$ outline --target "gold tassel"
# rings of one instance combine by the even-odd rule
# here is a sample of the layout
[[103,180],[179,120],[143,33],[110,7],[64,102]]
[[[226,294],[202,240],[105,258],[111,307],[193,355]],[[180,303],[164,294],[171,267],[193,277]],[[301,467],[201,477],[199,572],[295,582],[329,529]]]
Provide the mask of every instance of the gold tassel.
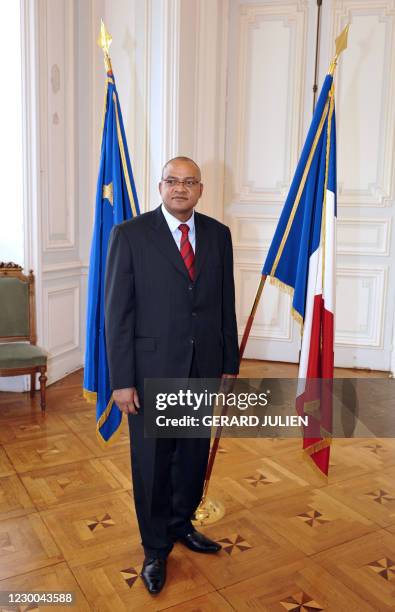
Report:
[[[100,432],[100,427],[104,424],[108,417],[112,408],[113,403],[113,399],[111,395],[111,397],[105,411],[102,414],[96,426],[96,432],[97,438],[99,443],[102,448],[108,448],[114,444],[118,439],[120,435],[121,431],[122,419],[118,429],[114,433],[111,438],[107,441],[103,438]],[[83,389],[83,395],[84,399],[91,403],[97,404],[97,393],[90,391],[86,389]]]
[[[294,293],[294,288],[275,277],[270,277],[270,283],[278,288],[282,291],[293,297]],[[300,313],[291,305],[291,314],[294,319],[300,326],[301,330],[301,334],[303,334],[303,319]]]
[[90,391],[86,389],[83,389],[83,395],[84,399],[90,403],[92,403],[96,404],[97,402],[97,393],[95,392]]
[[307,454],[311,456],[313,454],[325,448],[328,448],[331,444],[333,439],[329,438],[324,438],[324,439],[320,441],[313,444],[304,450]]
[[283,291],[292,296],[293,296],[294,292],[294,288],[275,277],[270,277],[270,282],[271,284],[276,286]]
[[114,433],[111,438],[107,441],[103,438],[98,428],[98,425],[96,428],[96,433],[97,439],[102,449],[107,449],[113,446],[118,440],[120,436],[121,432],[122,420],[118,428]]
[[301,456],[304,461],[308,462],[309,466],[312,467],[316,474],[321,477],[326,484],[328,484],[328,476],[321,471],[315,463],[314,461],[309,454],[306,453],[306,449],[303,449],[302,452]]
[[118,439],[121,432],[122,418],[117,430],[116,430],[108,441],[104,439],[100,431],[101,426],[105,423],[111,411],[114,401],[112,395],[105,410],[101,415],[97,423],[96,428],[96,432],[97,438],[102,448],[108,448],[114,444]]

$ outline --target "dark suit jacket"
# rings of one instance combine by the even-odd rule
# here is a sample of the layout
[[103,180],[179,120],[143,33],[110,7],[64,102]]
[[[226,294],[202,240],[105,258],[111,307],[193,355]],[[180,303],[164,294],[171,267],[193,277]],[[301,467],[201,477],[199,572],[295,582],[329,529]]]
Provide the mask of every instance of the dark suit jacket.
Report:
[[239,356],[234,291],[232,246],[230,232],[226,225],[195,211],[196,250],[195,257],[195,282],[191,282],[179,251],[159,206],[156,210],[148,212],[114,227],[111,233],[106,268],[105,297],[105,327],[111,389],[135,387],[142,391],[145,378],[188,378],[194,348],[200,377],[220,377],[223,373],[238,374]]

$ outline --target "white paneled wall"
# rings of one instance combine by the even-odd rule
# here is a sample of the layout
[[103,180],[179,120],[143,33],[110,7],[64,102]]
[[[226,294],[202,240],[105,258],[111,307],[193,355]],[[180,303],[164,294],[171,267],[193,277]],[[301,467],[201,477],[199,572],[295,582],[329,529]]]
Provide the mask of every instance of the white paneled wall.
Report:
[[230,151],[232,165],[235,171],[235,190],[231,201],[259,203],[282,202],[296,161],[299,148],[302,114],[305,42],[307,23],[307,4],[286,2],[250,4],[231,3],[233,32],[231,36],[229,50],[229,68],[234,75],[233,66],[237,64],[237,71],[230,87],[229,94],[236,106],[234,118],[228,138],[233,141],[233,151]]
[[337,253],[340,255],[356,255],[361,256],[365,255],[380,256],[389,256],[391,244],[391,218],[386,219],[354,217],[348,218],[342,216],[337,223]]
[[65,0],[39,0],[38,5],[39,68],[40,79],[39,100],[40,149],[40,172],[41,242],[37,245],[42,264],[41,281],[36,290],[41,290],[41,336],[40,341],[49,353],[49,378],[50,382],[79,367],[83,358],[83,350],[80,326],[80,320],[84,313],[81,292],[84,269],[79,253],[79,238],[78,215],[79,199],[76,178],[78,154],[78,134],[76,121],[78,80],[76,76],[78,65],[77,32],[75,26],[77,22],[76,3]]
[[[24,96],[24,153],[25,157],[24,180],[25,214],[25,269],[33,269],[36,276],[36,295],[38,343],[48,351],[48,377],[51,382],[80,367],[83,362],[83,337],[86,284],[86,267],[81,258],[79,214],[79,171],[85,173],[88,166],[84,161],[79,168],[79,149],[80,137],[78,127],[79,116],[78,95],[79,91],[78,22],[77,3],[66,0],[39,0],[34,3],[22,1],[23,80]],[[26,381],[19,379],[17,383],[26,385]]]
[[383,325],[384,301],[386,294],[386,270],[382,267],[377,268],[369,267],[358,267],[354,265],[353,267],[338,266],[337,273],[337,287],[338,307],[336,313],[336,344],[339,346],[383,348]]
[[[299,156],[304,126],[304,107],[311,102],[305,94],[306,64],[306,52],[309,33],[309,3],[289,0],[288,2],[250,2],[239,1],[230,3],[228,59],[228,106],[226,129],[226,182],[224,208],[226,222],[230,225],[234,242],[238,320],[240,336],[243,332],[254,300],[262,267]],[[297,362],[299,355],[299,332],[290,315],[290,296],[267,284],[250,336],[245,355],[256,358]]]
[[337,74],[338,190],[338,272],[337,289],[336,360],[339,365],[353,365],[378,369],[390,369],[391,361],[395,295],[395,244],[391,230],[395,213],[394,155],[395,149],[395,2],[391,0],[333,0],[327,28],[332,33],[341,30],[347,22],[351,23],[349,47],[339,63]]
[[[338,156],[338,254],[335,364],[342,366],[390,370],[394,321],[395,267],[395,245],[391,231],[395,207],[394,182],[395,88],[395,2],[391,0],[329,0],[324,3],[321,28],[320,63],[320,85],[333,54],[334,38],[350,22],[349,49],[341,57],[335,78],[337,114]],[[313,34],[315,30],[316,3],[302,0],[263,0],[255,2],[236,0],[230,3],[230,23],[228,67],[228,107],[226,131],[226,171],[225,218],[230,224],[234,238],[239,330],[242,334],[256,292],[260,268],[265,258],[296,164],[311,113],[311,68],[314,58]],[[249,357],[297,361],[300,339],[298,327],[289,322],[289,334],[282,318],[290,297],[266,285],[246,353]],[[310,77],[310,89],[305,86]]]
[[60,258],[66,250],[76,249],[76,208],[78,204],[76,197],[75,170],[76,159],[75,126],[75,68],[74,3],[63,0],[54,0],[50,2],[40,2],[40,80],[41,140],[41,185],[43,236],[42,250],[45,258],[49,261],[52,253],[58,253]]
[[[83,364],[87,272],[100,144],[104,73],[101,51],[96,44],[101,16],[113,37],[111,52],[141,208],[144,212],[159,204],[157,185],[163,163],[172,155],[185,154],[195,158],[202,168],[206,190],[198,208],[230,225],[234,243],[239,330],[241,335],[255,295],[261,269],[295,168],[311,116],[315,34],[316,1],[310,0],[42,0],[32,3],[24,0],[25,85],[27,98],[25,136],[27,147],[26,175],[27,265],[34,268],[38,277],[37,290],[39,342],[50,351],[50,380],[55,380]],[[338,259],[336,345],[336,365],[394,369],[395,248],[392,227],[394,223],[395,51],[395,0],[324,0],[319,60],[321,84],[333,52],[333,40],[347,22],[351,22],[348,50],[341,57],[336,76],[339,199],[338,204]],[[300,340],[299,328],[290,316],[290,297],[267,283],[246,351],[247,357],[298,362]]]
[[395,3],[391,0],[362,2],[350,1],[334,2],[333,30],[341,29],[344,23],[351,22],[350,48],[339,65],[337,79],[337,93],[339,110],[338,117],[339,151],[338,189],[341,204],[364,210],[370,206],[375,208],[390,206],[394,201],[393,184],[393,165],[395,115],[394,111],[395,95],[395,80],[394,76],[395,60]]

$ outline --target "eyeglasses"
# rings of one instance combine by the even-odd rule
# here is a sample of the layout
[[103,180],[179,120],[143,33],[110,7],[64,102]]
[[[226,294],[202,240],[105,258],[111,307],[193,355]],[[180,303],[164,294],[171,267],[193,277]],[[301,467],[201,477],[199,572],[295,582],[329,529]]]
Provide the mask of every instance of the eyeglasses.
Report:
[[190,178],[182,180],[175,178],[162,179],[162,182],[166,184],[169,187],[174,187],[178,184],[179,184],[190,189],[199,184],[200,184],[200,181],[196,179],[192,179]]

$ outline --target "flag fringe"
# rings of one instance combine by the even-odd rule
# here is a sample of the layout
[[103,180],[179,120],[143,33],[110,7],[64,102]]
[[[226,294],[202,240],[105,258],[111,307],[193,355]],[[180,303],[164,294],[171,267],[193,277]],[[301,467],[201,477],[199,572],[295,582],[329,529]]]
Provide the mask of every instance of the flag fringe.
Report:
[[[294,293],[294,288],[275,277],[270,276],[270,283],[275,286],[276,286],[282,291],[293,297]],[[303,333],[303,319],[300,313],[291,305],[291,314],[295,321],[299,324],[301,329],[301,333]]]
[[306,452],[307,449],[302,449],[301,455],[303,460],[308,463],[309,466],[312,467],[314,472],[327,484],[328,484],[328,475],[327,475],[321,471],[312,458],[311,455]]
[[312,466],[315,472],[328,484],[328,475],[322,472],[315,462],[312,455],[321,450],[329,447],[332,443],[332,438],[325,438],[321,440],[302,450],[302,458],[308,462],[310,466]]
[[325,263],[326,257],[325,253],[326,247],[326,215],[327,193],[327,189],[329,170],[329,165],[331,141],[331,136],[332,118],[334,110],[334,86],[333,82],[329,94],[330,104],[328,117],[327,130],[325,173],[324,196],[322,212],[321,235],[320,241],[322,250],[322,289],[324,294],[325,284]]
[[97,427],[99,428],[104,424],[108,417],[111,411],[114,402],[112,394],[106,408],[101,415],[97,422]]
[[137,216],[137,209],[136,204],[133,193],[126,158],[125,151],[119,117],[117,103],[117,97],[114,91],[113,94],[113,99],[115,111],[117,136],[124,176],[129,199],[129,200],[133,215],[133,217]]
[[300,326],[300,331],[303,336],[303,325],[304,327],[303,319],[299,312],[295,310],[293,306],[291,308],[291,314],[293,318]]
[[109,439],[110,440],[105,440],[101,434],[100,429],[107,419],[112,409],[114,402],[112,395],[105,410],[101,415],[96,425],[96,432],[97,438],[102,448],[108,448],[114,444],[118,439],[121,432],[122,418],[117,428],[113,433]]
[[97,402],[97,392],[94,392],[83,388],[83,397],[88,403],[92,403],[96,404]]
[[270,276],[270,283],[273,285],[277,286],[278,288],[292,296],[293,296],[294,292],[294,288],[290,285],[287,284],[275,277]]
[[307,454],[311,456],[313,454],[330,446],[332,442],[332,438],[323,438],[325,439],[319,441],[304,449],[304,450]]
[[104,100],[103,107],[102,115],[101,132],[101,143],[103,140],[104,130],[105,124],[105,120],[107,112],[107,104],[108,84],[108,79],[106,79],[105,86]]
[[[100,417],[96,425],[96,435],[99,443],[102,448],[108,448],[114,444],[118,439],[121,431],[122,418],[118,427],[109,439],[110,440],[105,440],[101,434],[100,429],[107,419],[111,411],[114,402],[112,396],[111,397],[108,404],[105,410]],[[83,396],[86,401],[90,403],[97,404],[97,392],[90,391],[84,388],[83,391]]]
[[96,429],[96,436],[101,448],[106,449],[107,449],[113,446],[118,440],[120,436],[121,432],[122,419],[118,427],[109,439],[110,440],[105,440],[99,430],[99,428],[97,425]]

